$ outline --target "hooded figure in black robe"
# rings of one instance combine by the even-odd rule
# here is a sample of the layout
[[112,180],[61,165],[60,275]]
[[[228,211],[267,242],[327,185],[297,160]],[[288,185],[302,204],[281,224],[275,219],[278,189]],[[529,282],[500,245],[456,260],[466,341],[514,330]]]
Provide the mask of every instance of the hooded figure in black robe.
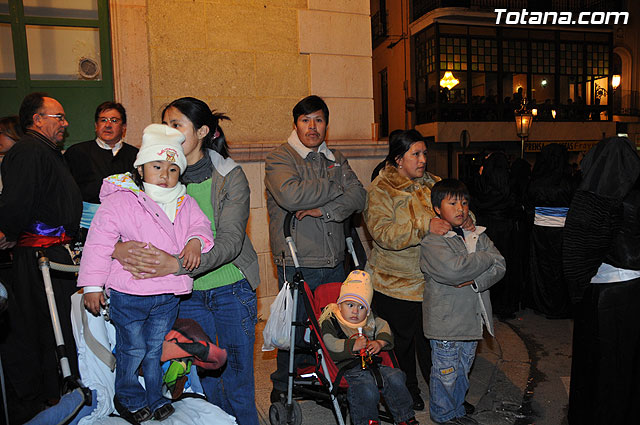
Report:
[[599,143],[587,154],[581,164],[584,177],[573,199],[566,221],[563,250],[563,263],[571,298],[576,305],[574,327],[569,412],[569,424],[614,424],[637,423],[636,405],[640,397],[640,160],[633,142],[626,138],[609,138]]
[[525,209],[533,226],[530,235],[528,289],[528,305],[548,318],[567,318],[571,316],[571,310],[567,285],[563,275],[562,260],[562,242],[565,217],[575,190],[575,181],[571,177],[568,161],[568,152],[564,146],[554,143],[544,147],[539,154],[534,167],[530,184],[525,199]]

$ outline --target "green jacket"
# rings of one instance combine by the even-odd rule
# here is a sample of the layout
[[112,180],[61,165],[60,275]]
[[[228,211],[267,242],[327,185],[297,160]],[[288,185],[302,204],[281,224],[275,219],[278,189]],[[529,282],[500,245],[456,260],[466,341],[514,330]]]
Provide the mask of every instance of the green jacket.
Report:
[[260,282],[260,276],[258,258],[253,246],[246,232],[250,211],[250,190],[247,178],[240,165],[230,158],[224,158],[214,150],[206,150],[209,154],[215,170],[212,175],[212,186],[211,200],[214,211],[213,221],[216,231],[214,246],[210,251],[201,255],[201,263],[199,268],[189,273],[182,267],[182,260],[180,260],[180,271],[176,274],[188,274],[193,277],[203,274],[203,271],[210,271],[230,262],[240,269],[251,286],[255,290]]

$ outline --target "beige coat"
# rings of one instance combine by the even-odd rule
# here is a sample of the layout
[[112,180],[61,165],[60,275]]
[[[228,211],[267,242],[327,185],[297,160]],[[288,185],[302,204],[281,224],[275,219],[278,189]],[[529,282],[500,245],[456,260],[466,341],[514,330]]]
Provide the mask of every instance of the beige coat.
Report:
[[424,277],[420,269],[420,244],[422,239],[428,232],[430,220],[435,216],[430,200],[431,188],[440,178],[427,172],[421,178],[412,180],[400,175],[394,166],[387,165],[368,188],[366,206],[363,214],[368,229],[374,241],[372,252],[364,270],[370,273],[374,289],[388,296],[398,299],[421,302],[423,298],[424,284]]

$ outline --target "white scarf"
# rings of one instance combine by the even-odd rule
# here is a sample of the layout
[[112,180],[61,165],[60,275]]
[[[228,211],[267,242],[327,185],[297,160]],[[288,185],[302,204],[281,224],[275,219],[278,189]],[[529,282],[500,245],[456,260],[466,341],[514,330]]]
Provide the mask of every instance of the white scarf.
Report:
[[174,222],[177,210],[177,202],[180,197],[186,195],[186,188],[183,184],[179,182],[172,188],[165,188],[144,182],[143,184],[145,193],[162,208],[172,223]]

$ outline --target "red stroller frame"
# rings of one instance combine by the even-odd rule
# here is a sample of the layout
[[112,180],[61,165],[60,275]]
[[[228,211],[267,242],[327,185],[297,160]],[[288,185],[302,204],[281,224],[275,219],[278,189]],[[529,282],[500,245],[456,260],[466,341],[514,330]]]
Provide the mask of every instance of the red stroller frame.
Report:
[[[346,391],[348,384],[331,358],[322,338],[321,330],[317,320],[325,306],[337,300],[342,282],[335,282],[325,283],[316,288],[317,298],[304,280],[297,257],[297,251],[291,233],[291,222],[294,214],[288,213],[284,222],[285,240],[289,247],[295,267],[295,272],[291,286],[293,293],[293,314],[294,320],[291,324],[289,361],[287,394],[285,399],[272,403],[269,412],[270,425],[282,425],[287,424],[300,425],[302,421],[302,414],[300,406],[297,401],[293,399],[294,393],[297,397],[326,402],[329,401],[337,419],[338,425],[345,425],[344,416],[346,409]],[[298,374],[294,373],[295,337],[297,327],[307,327],[311,330],[310,346],[316,357],[316,362],[315,366],[297,369]],[[298,296],[301,296],[308,315],[306,322],[296,321]],[[388,352],[381,352],[382,364],[394,367],[398,367],[394,356]],[[355,266],[359,265],[351,237],[347,237],[347,249],[351,253]],[[390,422],[394,421],[388,412],[381,412],[380,418]],[[303,378],[299,376],[315,373],[315,378]],[[346,236],[350,236],[350,232],[345,232]]]

